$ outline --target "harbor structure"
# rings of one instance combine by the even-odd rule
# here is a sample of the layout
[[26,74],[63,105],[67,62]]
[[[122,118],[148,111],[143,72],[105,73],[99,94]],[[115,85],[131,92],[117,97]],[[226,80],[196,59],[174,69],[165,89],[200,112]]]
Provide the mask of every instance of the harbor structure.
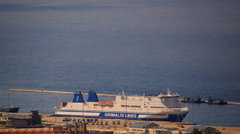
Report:
[[[204,127],[204,130],[202,130],[202,128],[195,127],[196,124],[192,123],[178,122],[153,121],[131,120],[122,119],[98,118],[94,118],[90,117],[90,118],[74,116],[54,116],[47,114],[41,114],[42,119],[44,128],[25,128],[20,130],[19,128],[15,129],[9,128],[5,129],[1,129],[0,128],[1,132],[7,133],[11,133],[14,131],[20,131],[25,133],[26,132],[42,133],[47,131],[57,133],[55,132],[64,133],[69,133],[73,132],[78,129],[72,128],[70,128],[71,124],[67,130],[60,128],[56,128],[60,125],[64,124],[64,122],[69,122],[73,124],[76,123],[81,122],[85,122],[88,130],[88,132],[98,132],[103,133],[101,132],[111,131],[115,133],[140,133],[144,132],[153,133],[162,132],[160,133],[167,132],[165,133],[171,132],[172,134],[175,133],[188,133],[193,131],[194,130],[205,131],[205,128],[207,128],[206,131],[212,130],[216,131],[215,129],[218,129],[217,130],[223,134],[235,133],[239,133],[240,132],[240,128],[238,127],[220,127],[213,126],[209,127]],[[147,128],[149,129],[142,128],[146,126],[144,124],[141,128],[141,126],[134,126],[135,121],[136,122],[146,122],[146,124],[150,124],[150,127]],[[114,101],[112,102],[98,101],[99,104],[109,104],[113,103],[114,105]],[[79,99],[78,95],[76,95],[73,100],[82,100],[80,99]],[[156,125],[151,125],[152,123],[156,123],[160,126],[158,127],[153,127]],[[88,103],[88,99],[84,100],[83,98],[83,103]],[[16,113],[15,115],[19,115],[23,113]],[[85,130],[87,129],[83,130],[80,129],[80,131],[87,131]],[[24,91],[29,92],[28,90],[24,90]],[[149,95],[142,95],[145,96],[151,96]],[[163,94],[166,96],[167,93]],[[44,92],[46,91],[42,92],[40,93],[46,93]],[[114,96],[118,96],[116,95],[111,95]],[[19,90],[17,91],[21,91],[23,90]],[[15,113],[11,113],[11,114],[15,114]],[[172,128],[177,128],[175,129]]]
[[[44,93],[60,94],[67,94],[71,95],[76,93],[74,92],[60,91],[44,90],[28,89],[7,89],[7,91],[20,92],[29,92]],[[196,99],[192,98],[187,97],[183,98],[180,98],[176,100],[183,102],[196,103],[207,103],[207,100],[200,100],[199,102],[199,98]],[[240,102],[224,101],[224,104],[236,105],[240,105]],[[96,94],[99,96],[108,97],[115,97],[118,95],[110,94],[98,94],[100,93]],[[217,100],[214,101],[218,103],[210,103],[213,104],[219,104],[219,101]],[[88,93],[80,93],[83,95],[88,95]]]
[[[0,133],[7,134],[11,133],[12,134],[25,133],[23,134],[31,133],[38,134],[47,133],[66,134],[70,134],[81,133],[79,134],[87,133],[96,134],[105,133],[107,134],[112,133],[117,134],[132,133],[136,134],[144,133],[155,134],[159,133],[174,134],[180,134],[178,133],[186,134],[191,133],[195,128],[202,132],[209,131],[221,132],[223,134],[236,134],[240,132],[240,127],[223,127],[209,126],[205,126],[197,127],[200,126],[193,123],[181,122],[152,121],[133,120],[117,119],[106,119],[94,118],[72,117],[61,117],[51,116],[51,114],[40,114],[41,118],[41,125],[28,125],[23,128],[15,127],[11,126],[5,127],[0,124]],[[3,114],[12,115],[16,115],[14,116],[20,118],[30,119],[32,114],[26,113],[1,113]],[[1,117],[6,117],[5,115]]]

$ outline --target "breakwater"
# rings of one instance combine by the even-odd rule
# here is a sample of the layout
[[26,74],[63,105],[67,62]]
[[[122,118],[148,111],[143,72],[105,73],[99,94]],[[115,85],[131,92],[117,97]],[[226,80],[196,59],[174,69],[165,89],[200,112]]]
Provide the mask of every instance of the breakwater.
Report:
[[[199,98],[181,98],[177,100],[185,103],[198,103],[215,104],[225,104],[236,105],[240,105],[240,102],[233,102],[229,101],[217,100],[210,99],[206,100],[202,100],[198,97]],[[74,94],[74,92],[58,91],[44,90],[28,89],[7,89],[8,91],[23,92],[29,92],[46,93],[63,94]],[[112,97],[116,97],[116,95],[110,94],[98,94],[100,93],[96,94],[99,96]],[[87,93],[82,93],[83,95],[87,95]]]
[[177,100],[185,103],[194,103],[201,104],[199,103],[214,104],[223,105],[227,104],[234,105],[240,105],[240,102],[235,102],[220,100],[216,100],[209,98],[211,99],[206,100],[202,100],[199,98],[185,98],[181,99],[181,98]]
[[[42,90],[28,89],[6,89],[9,91],[24,92],[32,92],[43,93],[47,93],[62,94],[74,94],[74,92],[59,91],[54,91],[46,90]],[[98,94],[98,96],[113,97],[117,96],[116,95],[108,94]],[[82,93],[82,95],[88,95],[88,93]]]

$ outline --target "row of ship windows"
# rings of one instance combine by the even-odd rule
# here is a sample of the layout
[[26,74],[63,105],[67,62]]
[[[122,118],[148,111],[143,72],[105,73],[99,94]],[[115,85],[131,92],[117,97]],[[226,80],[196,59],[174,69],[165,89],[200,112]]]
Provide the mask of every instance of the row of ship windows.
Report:
[[[141,106],[133,105],[121,105],[121,107],[128,107],[137,108],[141,108]],[[150,106],[150,108],[163,108],[165,107],[154,106]],[[147,108],[146,105],[145,108]]]
[[132,105],[121,105],[121,107],[129,107],[140,108],[142,106]]

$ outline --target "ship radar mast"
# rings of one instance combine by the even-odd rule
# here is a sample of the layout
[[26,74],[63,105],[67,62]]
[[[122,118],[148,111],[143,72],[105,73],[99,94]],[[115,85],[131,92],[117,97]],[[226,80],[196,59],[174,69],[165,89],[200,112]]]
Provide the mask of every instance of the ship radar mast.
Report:
[[169,88],[167,88],[167,91],[158,95],[158,97],[163,98],[167,98],[165,97],[170,98],[168,97],[173,98],[181,96],[180,95],[176,93],[172,93],[171,89]]
[[122,96],[125,96],[125,93],[122,87]]

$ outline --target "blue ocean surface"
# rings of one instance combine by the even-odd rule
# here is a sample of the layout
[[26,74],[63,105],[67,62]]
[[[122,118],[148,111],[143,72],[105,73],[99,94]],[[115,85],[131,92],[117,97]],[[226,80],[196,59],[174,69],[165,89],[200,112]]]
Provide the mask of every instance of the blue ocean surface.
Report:
[[[33,0],[10,0],[12,1],[2,0],[0,4],[0,105],[5,106],[9,105],[20,106],[20,112],[29,112],[33,110],[38,110],[42,113],[52,113],[59,102],[73,100],[71,95],[19,92],[10,92],[5,90],[12,88],[69,91],[78,91],[87,92],[94,89],[97,93],[120,94],[124,90],[127,95],[139,95],[143,93],[157,94],[169,88],[180,94],[182,98],[201,96],[202,99],[206,99],[210,96],[214,99],[220,99],[231,101],[240,102],[240,44],[240,1],[236,0],[121,0],[46,0],[37,1]],[[235,105],[182,104],[189,107],[190,111],[184,121],[206,125],[229,126],[240,126],[240,105]]]

